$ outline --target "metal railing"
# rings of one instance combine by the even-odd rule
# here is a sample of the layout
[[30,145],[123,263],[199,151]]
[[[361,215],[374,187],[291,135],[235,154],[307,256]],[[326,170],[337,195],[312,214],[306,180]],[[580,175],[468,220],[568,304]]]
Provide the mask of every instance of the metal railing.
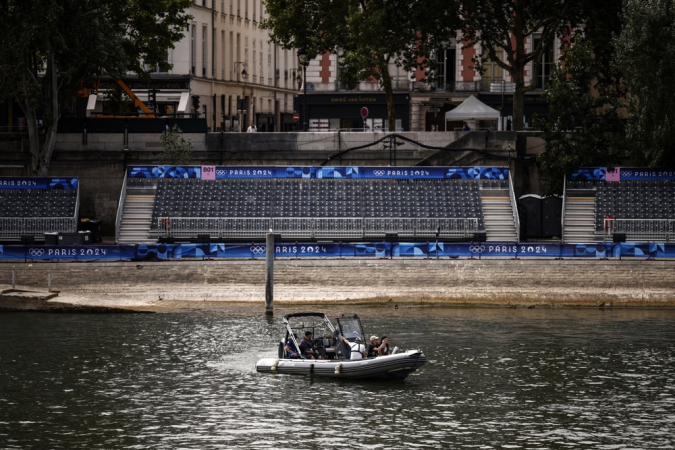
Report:
[[125,174],[119,200],[118,202],[118,206],[115,224],[115,242],[117,243],[119,242],[119,238],[121,222],[123,214],[124,207],[124,203],[126,198],[127,190],[127,184],[128,178],[125,170]]
[[509,170],[508,175],[509,194],[512,211],[516,232],[517,242],[520,242],[520,223],[518,211],[517,206],[517,201],[515,197],[515,194],[513,182],[511,174],[511,170]]
[[151,231],[157,238],[194,239],[207,234],[211,239],[246,238],[263,238],[270,231],[281,234],[282,238],[299,239],[311,239],[315,238],[338,239],[384,238],[388,233],[396,233],[401,238],[434,238],[437,234],[441,238],[471,238],[479,229],[478,218],[349,218],[341,217],[319,218],[307,217],[285,218],[253,218],[173,217],[160,217],[157,229]]
[[643,242],[648,241],[653,241],[670,242],[675,236],[675,219],[624,219],[614,218],[612,219],[604,219],[603,236],[605,241],[613,241],[613,234],[620,233],[626,235],[626,240]]
[[64,218],[52,217],[41,218],[7,217],[0,217],[0,238],[7,239],[19,239],[25,235],[30,235],[42,238],[44,233],[61,232],[77,232],[77,216]]

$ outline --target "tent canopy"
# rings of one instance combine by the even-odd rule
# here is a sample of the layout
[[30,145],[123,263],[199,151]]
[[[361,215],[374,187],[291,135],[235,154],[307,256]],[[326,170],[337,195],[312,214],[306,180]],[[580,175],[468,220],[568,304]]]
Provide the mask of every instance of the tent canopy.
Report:
[[500,117],[500,112],[486,105],[475,97],[472,95],[456,108],[445,113],[445,121],[468,120],[498,120]]

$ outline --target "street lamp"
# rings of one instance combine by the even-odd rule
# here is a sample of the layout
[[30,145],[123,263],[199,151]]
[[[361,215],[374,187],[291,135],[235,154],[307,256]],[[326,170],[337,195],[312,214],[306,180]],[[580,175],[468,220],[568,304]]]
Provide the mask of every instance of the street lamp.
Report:
[[308,56],[306,46],[302,46],[298,51],[298,59],[299,63],[302,67],[303,71],[303,109],[303,131],[308,131],[307,105],[307,92],[306,73],[306,69],[308,62]]
[[[234,66],[237,77],[237,83],[239,83],[241,78],[244,84],[242,87],[242,99],[240,105],[238,101],[238,112],[241,116],[239,122],[239,131],[242,132],[245,126],[244,121],[244,115],[246,107],[245,100],[245,84],[248,75],[246,71],[247,62],[234,62]],[[243,67],[240,73],[239,67]]]

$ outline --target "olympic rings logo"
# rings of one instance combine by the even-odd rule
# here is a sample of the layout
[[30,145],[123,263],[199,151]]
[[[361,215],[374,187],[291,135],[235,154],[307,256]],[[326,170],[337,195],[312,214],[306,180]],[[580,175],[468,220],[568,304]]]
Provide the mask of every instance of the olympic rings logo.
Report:
[[483,245],[471,245],[469,248],[469,250],[473,253],[483,253],[485,250],[485,246]]
[[226,175],[226,171],[224,170],[217,170],[216,173],[218,175]]
[[38,257],[43,255],[44,254],[44,250],[40,248],[36,249],[35,248],[31,248],[30,250],[29,248],[29,254],[32,256]]
[[373,173],[376,176],[384,176],[385,172],[384,170],[374,170]]
[[266,249],[264,246],[252,246],[250,249],[253,254],[260,254],[265,253]]

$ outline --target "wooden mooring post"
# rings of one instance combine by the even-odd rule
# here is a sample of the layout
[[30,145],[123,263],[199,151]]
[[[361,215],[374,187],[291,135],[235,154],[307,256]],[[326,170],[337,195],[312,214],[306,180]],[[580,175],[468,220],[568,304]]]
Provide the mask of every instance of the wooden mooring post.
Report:
[[266,268],[265,291],[265,315],[273,315],[273,303],[274,297],[273,293],[274,281],[274,263],[276,235],[271,232],[266,234]]

